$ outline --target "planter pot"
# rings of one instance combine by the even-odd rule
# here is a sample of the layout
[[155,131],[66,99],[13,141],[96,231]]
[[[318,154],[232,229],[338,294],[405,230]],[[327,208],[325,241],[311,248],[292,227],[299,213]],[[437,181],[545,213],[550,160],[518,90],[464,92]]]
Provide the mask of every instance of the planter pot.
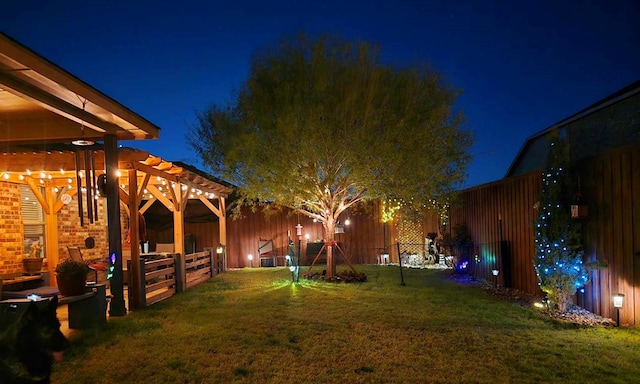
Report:
[[57,279],[58,287],[60,295],[65,296],[72,296],[81,295],[85,293],[85,284],[86,276],[79,277],[75,276],[64,276],[62,277],[57,275]]
[[23,261],[23,269],[25,273],[30,274],[36,274],[41,272],[41,271],[43,260],[42,258],[24,258]]

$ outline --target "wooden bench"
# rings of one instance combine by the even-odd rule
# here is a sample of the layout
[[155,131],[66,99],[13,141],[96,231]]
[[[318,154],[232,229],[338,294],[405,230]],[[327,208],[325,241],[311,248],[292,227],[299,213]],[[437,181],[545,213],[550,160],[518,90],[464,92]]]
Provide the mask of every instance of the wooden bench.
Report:
[[68,309],[68,318],[69,328],[74,329],[86,329],[101,325],[106,323],[106,311],[107,307],[106,288],[104,284],[87,285],[87,292],[81,295],[73,296],[59,296],[59,305],[66,304]]
[[44,274],[36,274],[38,275],[20,276],[12,277],[8,278],[6,277],[0,278],[0,283],[1,287],[0,292],[5,291],[23,290],[40,286],[45,282],[46,282]]

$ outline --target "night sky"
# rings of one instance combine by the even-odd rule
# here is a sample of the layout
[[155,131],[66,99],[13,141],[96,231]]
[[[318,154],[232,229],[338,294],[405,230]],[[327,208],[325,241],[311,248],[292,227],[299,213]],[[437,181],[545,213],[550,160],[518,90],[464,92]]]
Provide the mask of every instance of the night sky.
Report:
[[467,186],[473,186],[501,179],[527,138],[633,82],[640,78],[640,0],[580,1],[576,0],[504,1],[478,0],[396,1],[224,1],[124,1],[58,0],[48,1],[2,0],[0,4],[0,30],[162,128],[159,141],[121,143],[143,149],[170,161],[180,161],[201,166],[185,142],[186,127],[194,122],[195,112],[230,99],[233,91],[246,79],[251,57],[255,50],[273,42],[285,34],[301,32],[339,34],[349,39],[361,39],[380,44],[384,62],[402,66],[429,64],[454,86],[463,90],[457,106],[466,114],[468,128],[475,132],[476,138]]

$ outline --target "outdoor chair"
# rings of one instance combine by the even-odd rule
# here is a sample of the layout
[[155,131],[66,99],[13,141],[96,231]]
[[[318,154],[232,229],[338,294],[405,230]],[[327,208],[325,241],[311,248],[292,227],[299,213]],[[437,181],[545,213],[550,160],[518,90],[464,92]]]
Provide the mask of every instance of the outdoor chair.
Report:
[[277,261],[275,249],[272,240],[264,240],[260,239],[258,243],[258,253],[261,267],[273,267],[277,266]]
[[[92,261],[87,264],[88,268],[95,273],[95,282],[98,283],[98,271],[102,271],[106,272],[109,268],[105,262],[96,262]],[[68,253],[70,258],[75,261],[85,262],[81,252],[80,247],[75,247],[67,246]]]

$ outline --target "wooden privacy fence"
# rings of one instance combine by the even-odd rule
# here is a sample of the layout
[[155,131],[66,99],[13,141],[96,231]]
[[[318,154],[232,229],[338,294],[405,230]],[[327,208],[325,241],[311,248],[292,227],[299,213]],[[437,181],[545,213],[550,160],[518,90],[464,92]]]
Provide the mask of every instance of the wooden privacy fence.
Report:
[[[142,290],[140,293],[140,302],[142,308],[156,303],[201,283],[207,280],[215,275],[215,256],[213,248],[208,248],[203,251],[183,256],[177,253],[168,255],[167,257],[156,259],[141,259],[139,271],[141,271],[140,281],[142,281]],[[130,291],[129,305],[131,309],[131,293]]]

